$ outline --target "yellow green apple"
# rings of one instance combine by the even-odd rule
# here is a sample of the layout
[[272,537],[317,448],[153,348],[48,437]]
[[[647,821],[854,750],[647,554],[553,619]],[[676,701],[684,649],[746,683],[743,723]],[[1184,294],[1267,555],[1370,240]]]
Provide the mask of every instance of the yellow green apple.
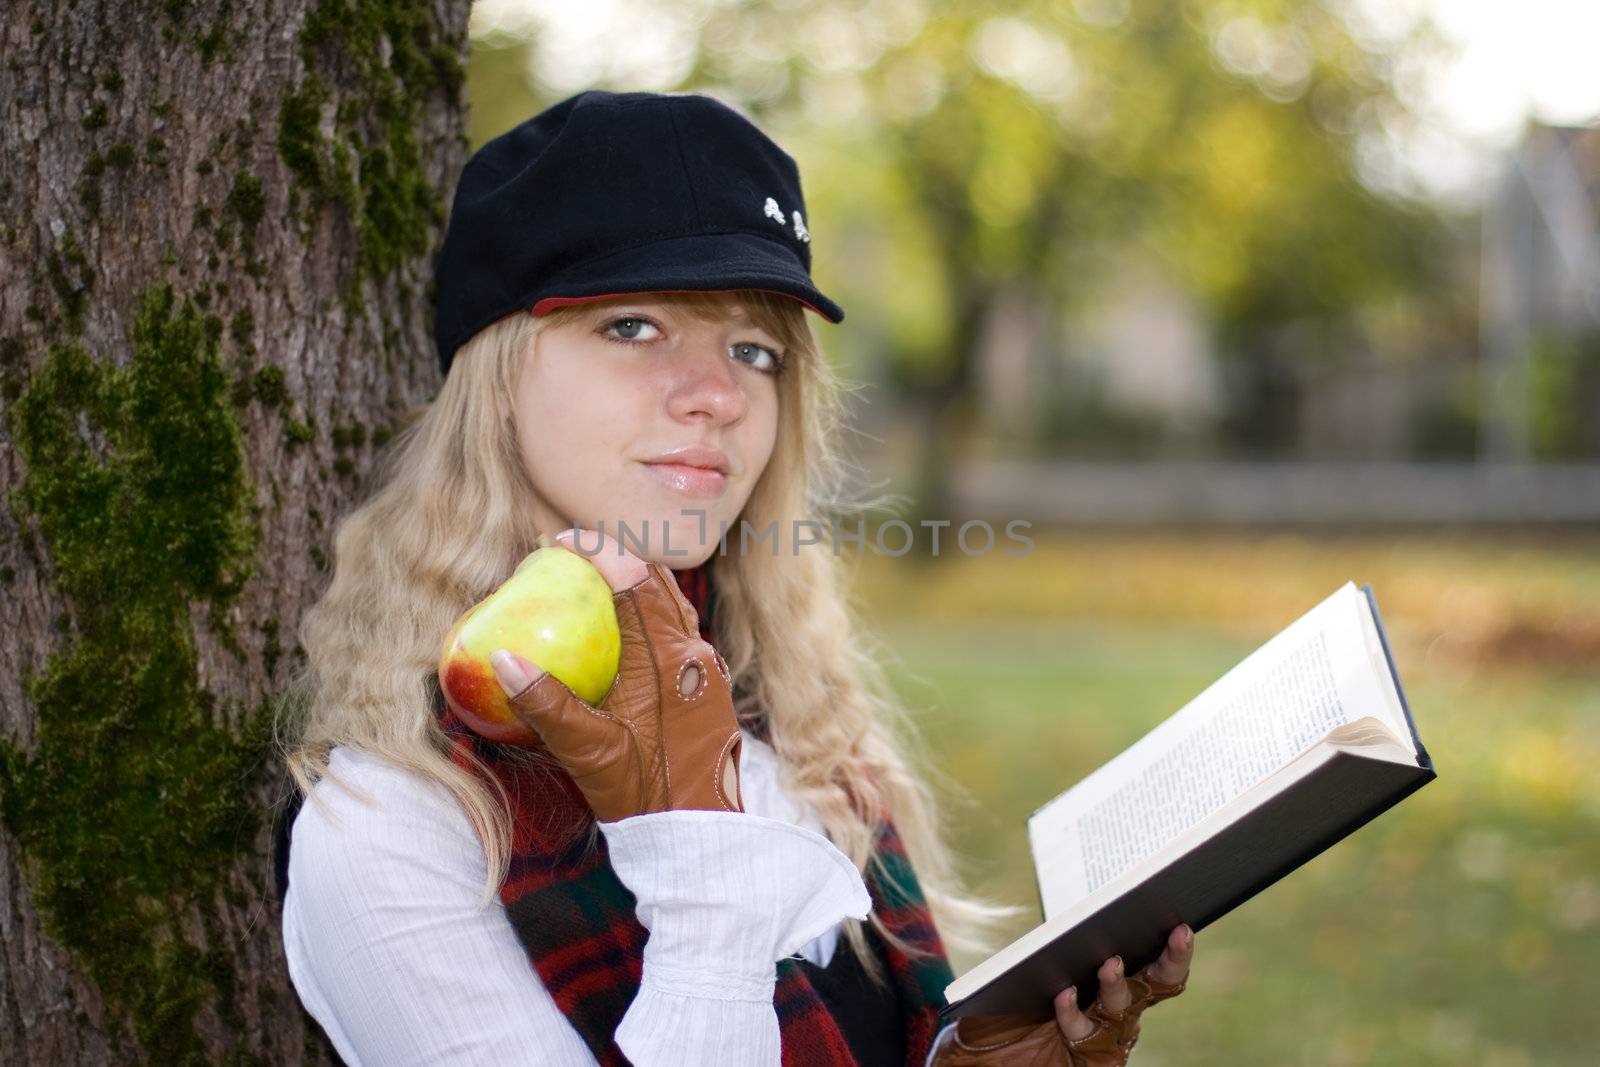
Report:
[[528,554],[504,583],[456,620],[444,641],[439,664],[439,680],[445,699],[458,716],[479,735],[500,742],[525,743],[535,738],[534,732],[514,715],[489,659],[495,649],[509,649],[561,681],[586,702],[597,705],[611,688],[618,669],[621,639],[610,586],[595,566],[580,554],[542,537],[544,546]]

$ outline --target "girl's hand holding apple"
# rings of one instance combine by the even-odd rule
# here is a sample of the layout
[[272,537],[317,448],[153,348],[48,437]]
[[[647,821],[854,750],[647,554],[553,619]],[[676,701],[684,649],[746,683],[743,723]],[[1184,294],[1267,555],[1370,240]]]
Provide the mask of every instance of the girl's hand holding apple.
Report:
[[[561,542],[532,552],[509,581],[459,619],[446,643],[440,669],[441,688],[457,713],[479,734],[508,743],[542,742],[569,772],[602,822],[674,808],[743,811],[738,775],[741,744],[726,662],[699,634],[697,614],[666,567],[628,554],[609,536],[584,533],[584,545],[597,537],[601,546],[591,562]],[[511,617],[519,599],[540,609],[531,614],[524,605],[522,628],[498,630],[502,640],[488,657],[498,691],[489,691],[481,649],[468,649],[458,633],[471,627],[475,612],[499,612]],[[615,663],[609,685],[599,685],[611,661]],[[596,585],[612,593],[596,597]],[[561,554],[546,563],[545,553]]]
[[[541,548],[528,554],[504,583],[457,619],[443,642],[438,674],[443,694],[456,715],[481,736],[508,744],[529,744],[538,735],[514,713],[493,669],[492,655],[503,647],[532,659],[570,686],[579,698],[593,704],[602,700],[614,683],[619,663],[621,638],[609,579],[592,563],[547,537],[541,537]],[[618,573],[618,580],[629,586],[645,576],[643,564],[630,556],[628,561],[604,557],[604,566]],[[628,569],[619,565],[625,561],[637,565]]]

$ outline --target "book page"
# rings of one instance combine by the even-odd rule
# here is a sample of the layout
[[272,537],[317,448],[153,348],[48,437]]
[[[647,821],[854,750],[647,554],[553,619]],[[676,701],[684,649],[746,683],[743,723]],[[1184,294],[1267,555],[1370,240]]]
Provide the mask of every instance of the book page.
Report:
[[1388,707],[1376,684],[1362,617],[1368,611],[1364,595],[1350,581],[1262,646],[1178,712],[1111,761],[1035,813],[1029,820],[1029,832],[1046,920],[1108,882],[1300,755],[1345,723]]
[[1406,717],[1397,688],[1398,681],[1391,673],[1371,607],[1363,593],[1359,612],[1363,636],[1368,655],[1375,667],[1375,673],[1364,673],[1349,680],[1350,702],[1378,718],[1400,739],[1415,759],[1417,754],[1416,743]]

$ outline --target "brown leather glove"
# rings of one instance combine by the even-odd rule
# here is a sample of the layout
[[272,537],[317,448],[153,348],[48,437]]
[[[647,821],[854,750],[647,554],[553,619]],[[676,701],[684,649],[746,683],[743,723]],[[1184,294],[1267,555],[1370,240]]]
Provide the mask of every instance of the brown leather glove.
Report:
[[1126,979],[1133,1000],[1121,1013],[1109,1011],[1098,1000],[1082,1013],[1099,1024],[1096,1030],[1080,1040],[1067,1040],[1055,1017],[1012,1015],[975,1015],[960,1017],[953,1040],[940,1050],[931,1067],[988,1067],[1003,1064],[1009,1067],[1124,1067],[1140,1032],[1139,1017],[1148,1006],[1183,993],[1187,979],[1175,984],[1160,983],[1149,975],[1150,965]]
[[[719,653],[699,635],[697,615],[666,566],[649,561],[645,580],[613,594],[622,641],[618,674],[606,696],[595,707],[584,702],[556,677],[544,672],[509,700],[515,715],[535,731],[572,776],[600,820],[610,822],[638,814],[678,809],[743,811],[738,765],[742,742],[733,707],[729,670]],[[522,660],[526,674],[537,672]]]

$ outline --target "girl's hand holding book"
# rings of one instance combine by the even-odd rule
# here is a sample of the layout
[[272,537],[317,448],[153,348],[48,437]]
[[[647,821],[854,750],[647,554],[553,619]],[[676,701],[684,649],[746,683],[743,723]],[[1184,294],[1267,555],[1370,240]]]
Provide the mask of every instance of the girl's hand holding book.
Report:
[[678,809],[744,811],[738,782],[741,738],[733,707],[730,674],[720,654],[699,635],[697,614],[666,567],[626,553],[610,536],[583,533],[582,545],[598,536],[601,548],[590,560],[611,585],[622,640],[619,669],[613,685],[597,705],[584,702],[566,685],[525,658],[502,648],[490,658],[515,714],[533,730],[570,773],[601,821],[611,822],[639,814]]
[[1140,1033],[1140,1016],[1148,1006],[1181,994],[1185,987],[1193,954],[1193,934],[1185,924],[1174,929],[1160,958],[1134,975],[1123,977],[1120,957],[1112,957],[1103,964],[1099,976],[1099,997],[1085,1010],[1077,1008],[1075,987],[1069,987],[1054,998],[1054,1018],[1013,1015],[972,1015],[959,1018],[954,1039],[939,1052],[932,1067],[989,1067],[1000,1064],[1022,1067],[1123,1067]]

